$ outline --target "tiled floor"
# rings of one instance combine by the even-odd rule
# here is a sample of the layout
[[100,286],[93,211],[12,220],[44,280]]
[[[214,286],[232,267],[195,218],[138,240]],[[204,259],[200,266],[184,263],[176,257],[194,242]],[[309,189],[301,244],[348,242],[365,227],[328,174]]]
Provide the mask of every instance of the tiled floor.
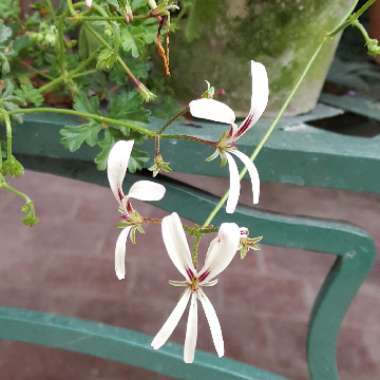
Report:
[[[19,187],[26,189],[36,202],[41,220],[39,225],[30,229],[21,225],[18,210],[18,202],[9,194],[0,191],[0,228],[1,266],[0,305],[23,307],[101,321],[138,330],[153,335],[162,324],[178,298],[178,290],[167,286],[167,279],[176,278],[176,272],[167,258],[160,238],[158,226],[149,228],[136,247],[129,250],[127,260],[127,281],[116,281],[113,271],[113,252],[117,230],[113,227],[117,219],[114,199],[108,189],[44,174],[27,172],[24,178],[17,181]],[[305,360],[305,336],[308,317],[313,300],[324,276],[332,262],[330,256],[264,246],[261,255],[248,257],[243,263],[237,258],[223,276],[218,286],[208,291],[222,322],[228,356],[263,368],[281,373],[295,380],[307,380]],[[105,379],[109,380],[160,379],[164,377],[102,360],[81,355],[10,342],[0,342],[0,380],[86,380]],[[379,262],[348,313],[339,342],[338,360],[343,380],[374,380],[380,378],[380,266]],[[364,227],[372,233],[380,245],[380,196],[348,193],[339,191],[313,190],[267,184],[262,188],[262,207],[281,212],[347,220]],[[201,316],[199,348],[213,350],[205,319]],[[201,179],[202,187],[223,191],[226,182]],[[163,215],[163,211],[141,204],[139,208],[146,216]],[[183,343],[185,325],[185,319],[172,338]],[[249,195],[245,188],[244,199],[249,200]]]

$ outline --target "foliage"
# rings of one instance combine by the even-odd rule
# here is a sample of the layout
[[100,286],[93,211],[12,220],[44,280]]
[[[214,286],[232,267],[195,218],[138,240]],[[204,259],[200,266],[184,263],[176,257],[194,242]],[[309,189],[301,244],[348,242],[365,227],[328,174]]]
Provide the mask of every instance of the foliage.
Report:
[[[17,1],[8,0],[0,4],[0,67],[2,79],[0,83],[0,106],[11,112],[20,107],[48,105],[58,106],[69,104],[77,111],[112,117],[118,119],[147,123],[152,107],[144,103],[140,91],[133,80],[118,63],[119,58],[126,64],[137,81],[145,81],[154,85],[154,81],[149,79],[155,53],[154,46],[158,31],[158,20],[154,17],[145,17],[128,24],[123,17],[126,4],[124,0],[97,1],[90,11],[82,8],[77,9],[88,19],[82,22],[72,18],[64,1],[58,9],[52,9],[50,1],[41,0],[34,3],[25,24],[20,21]],[[99,169],[105,169],[105,156],[116,139],[133,137],[141,140],[143,136],[133,135],[127,129],[112,125],[105,125],[93,120],[87,120],[66,126],[61,132],[61,140],[65,147],[71,151],[79,150],[84,144],[99,149],[95,161]],[[134,150],[130,169],[133,171],[143,167],[149,159],[147,153],[140,150]],[[145,0],[134,0],[129,3],[134,16],[149,15],[150,9]],[[89,19],[102,16],[108,18],[120,18],[114,21]],[[61,77],[61,81],[54,85],[54,81]],[[22,80],[18,79],[22,72]]]
[[[0,4],[0,109],[2,113],[8,113],[14,122],[22,122],[22,113],[18,110],[25,107],[59,107],[72,108],[80,116],[61,130],[61,142],[71,153],[86,145],[96,151],[95,160],[98,169],[104,170],[110,148],[118,139],[134,139],[137,146],[133,151],[129,166],[131,172],[147,167],[151,159],[142,146],[144,135],[127,127],[131,125],[148,128],[148,121],[158,108],[162,112],[174,109],[173,103],[166,100],[162,108],[145,103],[154,97],[155,89],[163,89],[165,80],[152,79],[151,74],[154,58],[159,66],[155,46],[164,37],[159,34],[159,20],[167,20],[173,2],[165,0],[161,1],[154,15],[147,0],[118,0],[94,1],[91,9],[62,0],[58,7],[50,0],[35,1],[28,9],[20,9],[18,0],[2,0]],[[0,139],[1,155],[0,166],[1,184],[7,187],[6,177],[22,175],[23,168],[10,151],[12,139],[11,132],[8,128]],[[34,205],[28,201],[23,207],[26,225],[35,219]],[[124,120],[126,127],[119,123],[105,122],[103,120]],[[169,27],[164,24],[161,33],[168,33]]]

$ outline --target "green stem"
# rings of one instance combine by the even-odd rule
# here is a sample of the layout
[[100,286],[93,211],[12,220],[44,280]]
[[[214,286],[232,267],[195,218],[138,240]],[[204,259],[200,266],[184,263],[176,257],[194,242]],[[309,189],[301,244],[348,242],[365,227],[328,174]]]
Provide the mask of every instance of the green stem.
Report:
[[88,66],[94,59],[97,55],[97,52],[93,52],[87,59],[81,62],[78,66],[78,67],[73,70],[69,71],[54,79],[48,83],[40,87],[39,90],[42,93],[46,93],[51,91],[58,87],[59,85],[69,78],[73,78],[78,76],[80,72]]
[[[91,22],[100,21],[125,21],[125,17],[123,16],[81,16],[79,20]],[[152,17],[156,17],[149,14],[145,14],[147,15],[138,15],[134,16],[133,21],[138,20],[144,20]],[[68,17],[68,20],[76,20],[79,18],[77,17]]]
[[90,113],[77,111],[76,110],[59,108],[40,107],[38,108],[28,108],[20,109],[10,112],[11,115],[20,114],[26,114],[46,112],[47,113],[58,113],[76,116],[95,120],[101,123],[121,126],[137,132],[151,138],[156,136],[155,132],[145,128],[129,122],[98,115]]
[[199,249],[202,235],[195,235],[194,238],[192,248],[192,260],[195,268],[197,268],[199,253]]
[[188,107],[186,107],[178,112],[169,119],[166,122],[158,131],[158,134],[162,134],[175,120],[182,116],[188,111]]
[[70,13],[73,17],[76,17],[77,16],[75,10],[74,6],[72,2],[72,0],[67,0],[66,3],[67,3],[67,7]]
[[91,70],[88,70],[81,72],[77,74],[74,74],[70,77],[73,79],[75,79],[81,77],[86,76],[97,73],[98,70],[94,69],[89,69]]
[[8,159],[10,159],[12,157],[13,153],[13,142],[12,129],[9,113],[5,111],[3,111],[3,116],[6,129],[6,144],[7,152],[6,150],[7,158]]
[[[153,100],[156,96],[146,88],[144,84],[138,80],[125,62],[117,51],[113,51],[115,55],[116,53],[117,61],[121,66],[124,70],[133,83],[136,89],[145,101]],[[110,44],[91,26],[87,23],[84,23],[86,28],[103,46],[112,51],[114,50]]]
[[356,19],[355,20],[351,22],[351,25],[359,30],[363,37],[366,42],[367,42],[370,38],[367,31],[363,25]]
[[60,66],[61,72],[63,75],[66,71],[66,58],[65,54],[64,37],[64,21],[63,17],[59,17],[57,21],[58,35],[56,48],[58,57],[58,62]]
[[357,19],[369,9],[377,0],[367,0],[367,2],[356,12],[352,15],[352,17]]
[[359,1],[356,1],[352,8],[345,18],[344,21],[331,32],[327,36],[332,37],[334,36],[350,25],[356,20],[374,4],[376,0],[368,0],[359,10],[353,13],[352,13]]
[[7,113],[10,115],[40,113],[58,113],[76,116],[88,119],[92,119],[104,124],[121,126],[137,132],[149,138],[155,138],[158,136],[162,139],[172,139],[195,142],[196,143],[205,144],[214,147],[216,146],[217,142],[203,139],[195,136],[175,134],[166,134],[158,135],[156,131],[151,130],[127,121],[112,118],[90,113],[70,109],[47,107],[39,107],[37,108],[21,108]]
[[1,144],[1,139],[0,142],[0,189],[3,181],[4,180],[2,175],[1,172],[2,167],[3,163],[2,151]]
[[32,203],[32,202],[31,198],[27,196],[27,195],[6,182],[2,184],[1,188],[2,188],[9,191],[13,193],[23,200],[26,203]]
[[172,139],[188,141],[208,145],[213,147],[216,148],[217,142],[215,141],[207,140],[194,136],[189,135],[173,134],[164,134],[160,135],[161,139]]
[[[313,54],[310,58],[306,66],[281,108],[276,117],[267,131],[249,158],[254,161],[270,137],[294,96],[301,84],[305,78],[317,57],[325,43],[329,39],[326,35],[318,46]],[[204,223],[202,227],[209,225],[223,206],[226,201],[228,197],[229,192],[227,191],[214,208],[210,213]],[[246,166],[240,173],[241,180],[247,172]]]
[[53,5],[51,0],[46,0],[47,8],[48,6],[49,11],[51,14],[54,20],[55,18],[56,20],[56,13]]

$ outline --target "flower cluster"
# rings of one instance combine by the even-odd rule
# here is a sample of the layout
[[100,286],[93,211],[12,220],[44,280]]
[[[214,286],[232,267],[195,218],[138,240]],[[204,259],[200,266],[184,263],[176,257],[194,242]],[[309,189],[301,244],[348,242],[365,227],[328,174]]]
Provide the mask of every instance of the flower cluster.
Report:
[[234,156],[240,160],[247,169],[251,180],[253,199],[253,204],[259,203],[260,189],[260,181],[258,172],[255,166],[249,157],[237,149],[236,145],[238,141],[260,118],[264,112],[268,103],[269,89],[267,72],[263,64],[251,60],[252,93],[251,98],[251,107],[249,113],[238,127],[235,123],[236,117],[234,111],[227,105],[219,101],[208,98],[203,98],[192,101],[189,105],[190,112],[193,117],[231,125],[230,129],[224,134],[218,143],[216,152],[210,158],[211,160],[220,156],[224,162],[228,163],[230,175],[230,184],[229,195],[226,207],[226,213],[233,213],[237,206],[240,193],[240,181],[238,169],[235,161]]
[[[203,309],[209,325],[215,349],[219,357],[224,356],[224,343],[222,331],[215,309],[203,289],[216,285],[218,281],[217,276],[221,274],[231,262],[238,251],[243,259],[249,250],[258,250],[261,237],[250,238],[248,229],[244,227],[240,228],[236,223],[224,223],[220,225],[216,237],[211,241],[205,257],[204,265],[198,269],[187,241],[185,230],[178,214],[174,212],[161,220],[162,238],[170,259],[184,279],[169,281],[172,286],[185,288],[182,295],[168,318],[154,338],[151,344],[154,349],[158,349],[164,345],[172,334],[190,302],[184,349],[184,362],[191,363],[194,359],[198,330],[198,300]],[[207,91],[208,96],[190,102],[189,109],[193,117],[229,124],[230,128],[215,145],[217,149],[212,158],[219,156],[228,163],[230,174],[230,188],[226,212],[233,213],[238,203],[240,192],[240,181],[238,169],[234,157],[240,159],[247,169],[251,178],[253,198],[253,203],[257,204],[259,200],[260,182],[257,170],[250,158],[236,148],[237,141],[256,123],[264,111],[268,100],[268,79],[265,68],[262,64],[251,61],[252,89],[251,108],[247,116],[238,127],[235,123],[235,114],[230,107],[212,98],[213,91]],[[126,195],[123,186],[134,141],[118,141],[110,151],[107,164],[109,185],[118,203],[121,221],[118,225],[122,230],[116,242],[115,255],[115,270],[117,279],[125,279],[125,265],[126,245],[128,238],[134,243],[136,239],[136,232],[143,232],[144,218],[132,205],[132,199],[144,201],[160,201],[165,195],[165,187],[152,181],[142,180],[133,183]],[[198,229],[190,228],[193,232]],[[199,229],[200,236],[203,229]]]

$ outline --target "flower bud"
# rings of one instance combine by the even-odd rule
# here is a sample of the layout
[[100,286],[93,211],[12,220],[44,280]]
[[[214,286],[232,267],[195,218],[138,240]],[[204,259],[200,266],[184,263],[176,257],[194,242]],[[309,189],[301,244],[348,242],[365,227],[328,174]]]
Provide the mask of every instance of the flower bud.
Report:
[[127,0],[125,7],[125,9],[124,16],[127,23],[129,23],[133,21],[133,12],[129,1]]
[[153,9],[157,8],[157,4],[155,0],[148,0],[148,4],[151,9]]
[[8,157],[6,161],[4,161],[2,166],[1,169],[2,174],[5,176],[19,177],[23,175],[24,173],[24,168],[22,164],[12,155],[12,156]]

